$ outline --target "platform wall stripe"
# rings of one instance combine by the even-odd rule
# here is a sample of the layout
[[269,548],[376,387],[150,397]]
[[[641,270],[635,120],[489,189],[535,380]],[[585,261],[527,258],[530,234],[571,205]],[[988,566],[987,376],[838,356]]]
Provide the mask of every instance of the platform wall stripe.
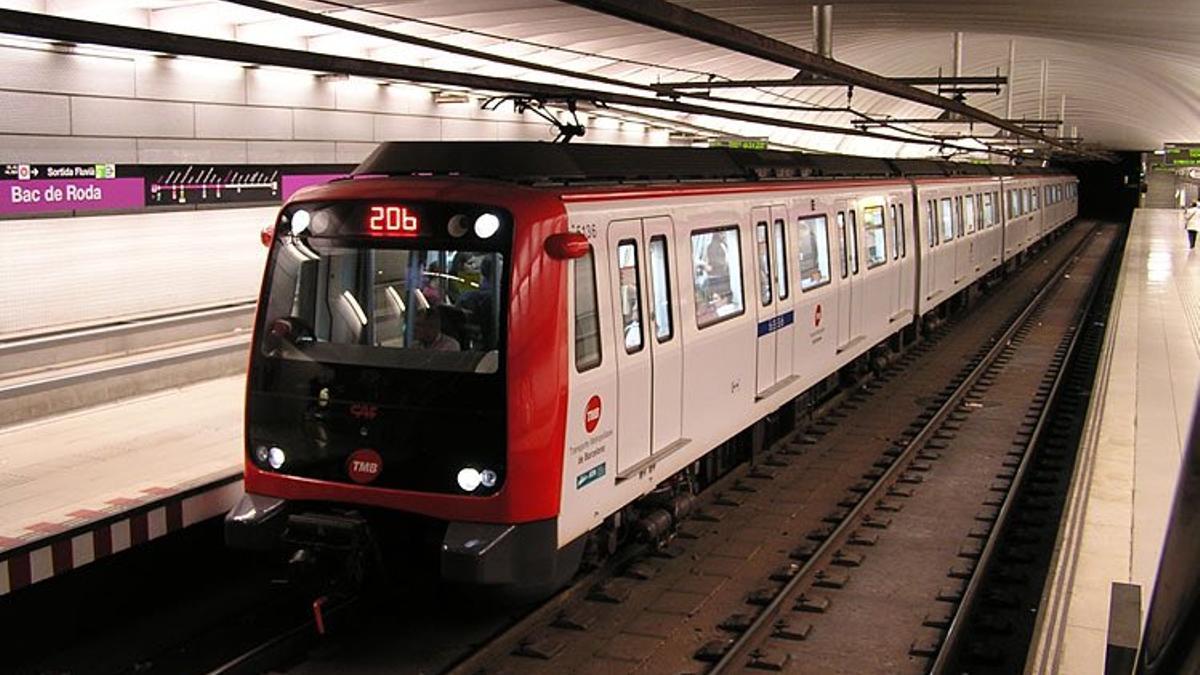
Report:
[[[40,581],[71,571],[102,558],[125,550],[227,512],[244,493],[241,480],[217,486],[210,490],[170,500],[149,510],[135,512],[123,519],[98,523],[90,530],[75,530],[66,537],[47,539],[46,543],[17,551],[0,561],[0,596],[22,589]],[[38,530],[50,533],[52,523]]]

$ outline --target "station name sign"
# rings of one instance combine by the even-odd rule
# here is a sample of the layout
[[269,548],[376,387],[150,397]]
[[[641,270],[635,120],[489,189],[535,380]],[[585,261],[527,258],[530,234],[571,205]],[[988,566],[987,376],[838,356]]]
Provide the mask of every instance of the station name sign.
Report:
[[93,164],[5,164],[0,173],[0,216],[16,216],[39,213],[113,211],[226,204],[262,204],[281,203],[302,187],[348,176],[353,165],[128,165],[97,163]]

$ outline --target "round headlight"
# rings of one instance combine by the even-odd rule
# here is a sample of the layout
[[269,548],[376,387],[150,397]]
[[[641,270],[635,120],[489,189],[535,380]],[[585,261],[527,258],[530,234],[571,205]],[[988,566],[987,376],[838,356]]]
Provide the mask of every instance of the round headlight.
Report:
[[477,236],[482,239],[490,238],[500,229],[500,220],[495,214],[489,213],[484,213],[477,217],[474,226],[474,231]]
[[471,467],[467,467],[460,470],[457,475],[457,482],[460,488],[467,492],[473,492],[478,488],[482,481],[482,474],[477,470]]
[[272,469],[279,470],[284,464],[286,460],[284,449],[274,446],[269,448],[267,458],[267,462]]
[[291,230],[293,234],[299,234],[307,230],[311,223],[311,214],[307,211],[302,209],[294,212],[291,219]]
[[449,235],[455,238],[459,238],[466,234],[469,230],[468,222],[466,215],[458,214],[451,217],[448,223],[447,227]]
[[266,465],[268,462],[268,450],[267,446],[260,445],[255,447],[254,452],[254,456],[257,463],[261,465]]
[[484,469],[480,474],[480,482],[483,487],[490,488],[495,486],[497,479],[497,474],[493,471],[489,469]]

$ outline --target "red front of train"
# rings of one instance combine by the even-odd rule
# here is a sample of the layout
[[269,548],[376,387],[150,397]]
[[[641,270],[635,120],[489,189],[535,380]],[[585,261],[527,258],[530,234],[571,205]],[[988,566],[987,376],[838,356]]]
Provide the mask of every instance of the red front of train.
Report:
[[487,181],[431,177],[356,178],[302,191],[283,208],[275,226],[257,314],[248,378],[245,423],[245,498],[226,518],[226,540],[236,547],[340,550],[382,540],[412,552],[415,545],[436,552],[443,577],[486,584],[539,581],[565,566],[556,536],[567,386],[566,266],[559,245],[569,239],[565,209],[554,193]]

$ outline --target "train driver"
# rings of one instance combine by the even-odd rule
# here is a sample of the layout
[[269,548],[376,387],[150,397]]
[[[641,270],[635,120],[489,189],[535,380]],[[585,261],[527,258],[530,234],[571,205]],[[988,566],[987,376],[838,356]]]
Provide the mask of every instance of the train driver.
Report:
[[441,332],[441,318],[435,306],[418,311],[413,324],[414,348],[427,349],[437,351],[460,351],[460,345],[457,340]]

